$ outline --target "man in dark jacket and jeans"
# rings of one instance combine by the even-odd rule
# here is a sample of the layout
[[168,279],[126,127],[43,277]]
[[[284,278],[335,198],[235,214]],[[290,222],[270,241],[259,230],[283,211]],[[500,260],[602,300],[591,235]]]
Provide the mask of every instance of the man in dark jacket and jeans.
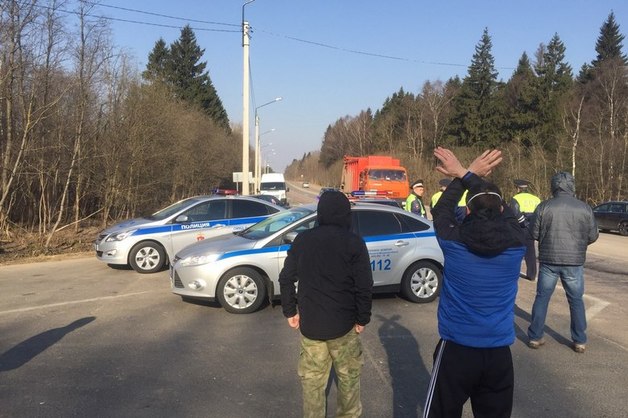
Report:
[[[326,412],[326,388],[332,364],[338,380],[337,417],[359,417],[362,412],[360,396],[360,375],[363,362],[361,341],[359,335],[370,320],[373,282],[369,256],[366,245],[362,239],[351,231],[351,207],[346,195],[337,191],[329,191],[321,194],[317,211],[318,227],[300,233],[292,244],[279,277],[283,313],[291,327],[301,331],[301,352],[297,371],[302,381],[304,417],[324,417]],[[298,294],[294,286],[298,280]]]
[[584,289],[584,265],[587,247],[597,240],[599,233],[592,209],[585,203],[575,197],[575,182],[573,176],[566,172],[559,172],[552,177],[551,184],[553,198],[542,202],[535,211],[535,220],[531,230],[532,237],[539,242],[539,260],[540,264],[536,295],[532,310],[532,320],[528,329],[529,347],[535,349],[544,344],[543,333],[548,305],[558,280],[560,278],[570,306],[572,349],[578,353],[584,353],[586,346],[586,317],[583,299]]
[[[433,153],[441,163],[436,169],[445,175],[455,177],[432,210],[437,238],[445,259],[442,287],[438,309],[438,330],[441,338],[434,353],[434,362],[423,417],[461,417],[464,403],[470,398],[474,417],[509,417],[512,411],[514,375],[510,345],[514,343],[514,305],[517,292],[520,267],[525,250],[524,231],[509,208],[504,202],[499,187],[480,178],[489,174],[501,161],[501,152],[496,150],[484,152],[465,169],[450,150],[438,147]],[[459,223],[456,216],[457,203],[467,189],[466,217]]]

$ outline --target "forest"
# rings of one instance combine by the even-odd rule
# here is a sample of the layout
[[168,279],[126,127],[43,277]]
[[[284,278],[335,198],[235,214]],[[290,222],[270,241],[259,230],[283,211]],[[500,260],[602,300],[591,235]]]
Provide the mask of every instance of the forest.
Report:
[[[212,81],[192,28],[184,26],[177,40],[156,39],[145,68],[139,70],[130,57],[113,46],[109,23],[92,14],[93,3],[77,2],[70,21],[58,2],[0,0],[0,248],[20,235],[32,234],[45,250],[58,231],[77,232],[87,225],[100,228],[114,221],[148,213],[186,196],[204,194],[216,187],[232,187],[232,172],[241,170],[241,128],[230,121]],[[321,133],[321,148],[292,161],[285,174],[292,180],[304,179],[322,185],[338,185],[343,155],[385,154],[400,158],[412,177],[423,177],[432,193],[440,177],[435,174],[432,150],[438,145],[452,148],[467,162],[484,148],[499,147],[506,158],[492,178],[508,193],[514,178],[527,178],[542,197],[549,197],[549,179],[555,171],[565,170],[576,174],[578,196],[591,204],[611,199],[626,199],[626,159],[628,148],[628,75],[620,27],[611,12],[600,30],[592,60],[575,72],[565,60],[565,46],[557,33],[531,57],[523,53],[509,81],[497,80],[488,28],[482,34],[464,78],[425,81],[420,92],[410,92],[401,87],[384,100],[380,109],[365,109],[357,115],[340,117]]]
[[504,161],[492,177],[506,195],[515,193],[513,179],[525,179],[531,182],[535,192],[544,198],[550,197],[549,180],[556,171],[568,171],[576,177],[578,197],[592,204],[610,200],[622,200],[627,198],[628,104],[627,57],[622,51],[624,38],[612,11],[601,27],[593,60],[579,68],[577,75],[565,59],[566,47],[557,33],[546,43],[541,44],[531,58],[524,51],[510,79],[504,82],[497,79],[489,32],[486,28],[477,44],[466,76],[445,81],[425,81],[420,92],[407,92],[402,87],[385,100],[380,110],[365,109],[355,116],[343,116],[327,127],[320,150],[304,154],[302,158],[293,160],[286,172],[287,177],[333,186],[340,182],[343,155],[392,155],[401,160],[412,180],[420,178],[427,183],[427,195],[437,191],[439,177],[434,168],[433,149],[437,146],[452,148],[467,164],[484,149],[499,148],[504,152]]

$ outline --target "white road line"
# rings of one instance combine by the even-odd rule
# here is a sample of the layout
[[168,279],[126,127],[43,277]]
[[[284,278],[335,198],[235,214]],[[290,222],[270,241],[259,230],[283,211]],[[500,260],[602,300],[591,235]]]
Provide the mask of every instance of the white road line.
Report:
[[4,311],[0,311],[0,315],[4,314],[8,314],[19,313],[43,309],[45,309],[82,303],[86,303],[100,301],[140,295],[148,293],[156,292],[162,290],[153,290],[151,291],[146,291],[126,294],[113,296],[107,296],[74,301],[43,305],[25,308]]
[[603,300],[596,297],[584,294],[584,299],[588,300],[592,305],[586,309],[586,314],[587,320],[591,320],[598,314],[607,306],[611,303]]

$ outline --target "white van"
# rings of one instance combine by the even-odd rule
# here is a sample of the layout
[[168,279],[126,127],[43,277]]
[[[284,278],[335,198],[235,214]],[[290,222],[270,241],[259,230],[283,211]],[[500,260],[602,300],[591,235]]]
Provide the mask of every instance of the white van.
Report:
[[267,174],[262,174],[260,182],[260,193],[263,194],[271,195],[275,197],[280,200],[281,204],[285,206],[287,205],[287,198],[286,194],[290,189],[286,186],[284,175],[281,173],[265,173]]

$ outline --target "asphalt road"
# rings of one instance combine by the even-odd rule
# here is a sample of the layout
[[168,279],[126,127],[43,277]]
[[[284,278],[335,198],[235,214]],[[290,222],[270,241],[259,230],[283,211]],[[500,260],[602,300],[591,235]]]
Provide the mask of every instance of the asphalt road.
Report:
[[[288,327],[278,305],[249,315],[230,315],[218,306],[187,303],[171,293],[167,271],[152,275],[140,275],[131,270],[113,269],[97,261],[92,255],[56,261],[0,266],[0,417],[300,417],[301,395],[296,369],[299,334]],[[575,354],[569,347],[569,312],[563,290],[557,287],[548,315],[546,345],[539,350],[527,349],[525,336],[536,283],[520,280],[515,325],[518,339],[512,347],[516,380],[514,417],[627,417],[628,357],[628,288],[627,237],[602,233],[600,241],[591,247],[586,268],[589,341],[586,354]],[[419,417],[422,409],[431,368],[431,356],[438,338],[436,326],[437,303],[417,306],[390,294],[374,299],[372,320],[363,335],[365,360],[362,383],[364,417]],[[331,417],[334,403],[332,387],[330,397]]]

